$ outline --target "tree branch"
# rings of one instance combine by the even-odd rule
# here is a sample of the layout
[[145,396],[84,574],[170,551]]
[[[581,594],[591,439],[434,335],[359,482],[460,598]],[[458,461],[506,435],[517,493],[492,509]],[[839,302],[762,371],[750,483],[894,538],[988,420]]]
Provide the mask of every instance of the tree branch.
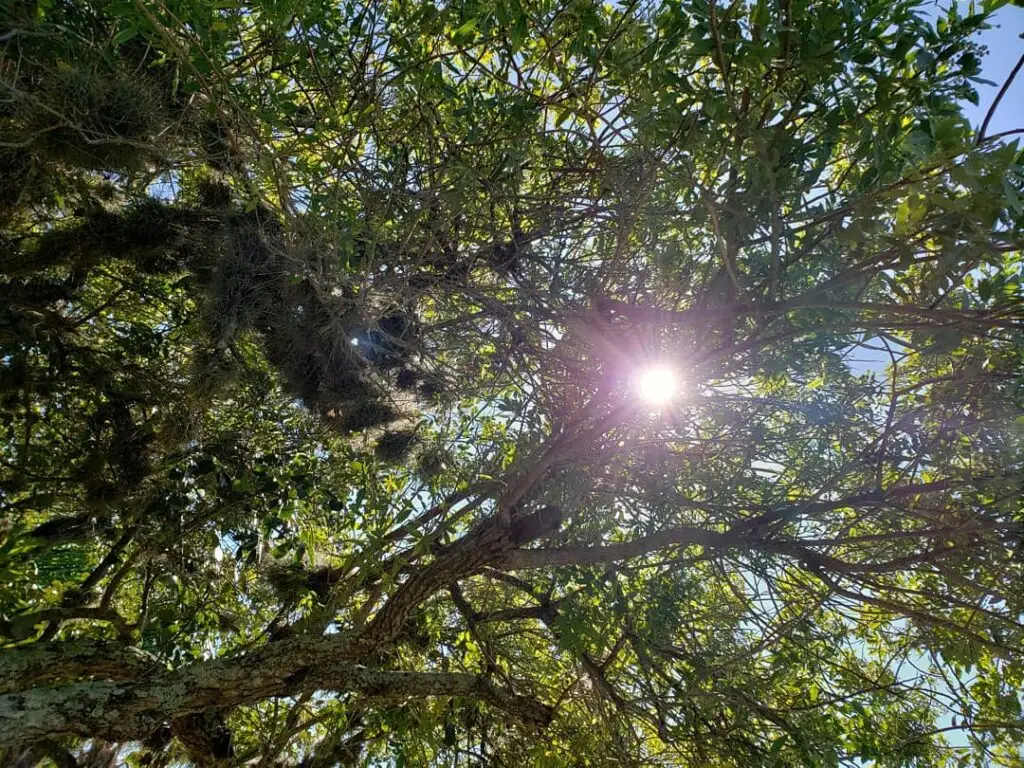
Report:
[[739,542],[741,537],[690,527],[681,527],[656,533],[629,541],[598,547],[572,547],[541,549],[512,550],[502,555],[496,566],[513,570],[604,563],[625,560],[670,546],[680,546],[699,545],[711,547],[727,547]]
[[33,687],[84,677],[94,677],[113,681],[131,679],[149,672],[159,667],[159,660],[140,649],[108,642],[91,640],[39,643],[4,651],[0,656],[0,694],[23,691]]
[[1018,73],[1024,65],[1024,55],[1022,55],[1004,83],[985,116],[977,137],[976,143],[981,144],[985,139],[985,134],[998,106]]
[[441,696],[465,696],[486,702],[530,726],[546,726],[552,715],[551,708],[536,700],[496,686],[486,678],[470,674],[390,671],[373,669],[347,660],[350,652],[344,640],[337,636],[300,639],[269,645],[250,655],[199,663],[175,670],[118,682],[104,681],[81,682],[0,696],[0,730],[9,746],[22,747],[48,737],[71,735],[120,741],[142,740],[169,722],[211,710],[222,711],[271,698],[323,691],[359,693],[374,698],[399,699]]

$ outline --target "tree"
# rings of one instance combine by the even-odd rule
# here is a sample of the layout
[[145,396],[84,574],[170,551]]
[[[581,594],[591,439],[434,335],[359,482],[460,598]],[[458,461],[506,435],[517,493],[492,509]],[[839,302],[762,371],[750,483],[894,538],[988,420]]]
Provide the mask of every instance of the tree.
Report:
[[[1001,2],[927,16],[915,1],[863,2],[484,3],[144,0],[93,3],[38,0],[5,7],[0,109],[0,398],[5,432],[0,447],[0,749],[11,764],[595,765],[1020,765],[1024,675],[1022,238],[1024,169],[1015,134],[990,136],[963,118],[984,53],[974,39]],[[639,398],[636,380],[660,365],[660,402]]]

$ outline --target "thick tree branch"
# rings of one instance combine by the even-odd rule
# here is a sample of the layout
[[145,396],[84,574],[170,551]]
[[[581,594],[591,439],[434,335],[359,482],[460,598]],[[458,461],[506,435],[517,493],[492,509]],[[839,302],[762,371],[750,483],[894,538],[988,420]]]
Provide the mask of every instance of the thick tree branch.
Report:
[[115,681],[135,678],[159,667],[159,660],[140,649],[103,641],[79,640],[78,641],[37,643],[21,648],[4,651],[0,656],[0,694],[22,691],[34,687],[77,678],[90,677]]
[[490,518],[450,547],[429,564],[405,581],[356,638],[351,643],[356,654],[365,654],[380,646],[390,643],[401,633],[403,626],[417,606],[433,594],[464,577],[474,574],[497,558],[501,552],[508,549],[512,544],[511,530],[498,524],[496,518]]
[[401,699],[440,696],[465,696],[483,701],[534,727],[548,723],[552,709],[536,700],[496,686],[485,678],[469,674],[383,671],[352,662],[345,640],[336,637],[308,638],[274,644],[249,655],[194,664],[177,670],[121,681],[81,682],[0,696],[0,731],[9,745],[21,747],[49,737],[74,734],[120,741],[142,740],[169,722],[210,710],[225,710],[275,697],[325,691],[358,693],[375,698]]

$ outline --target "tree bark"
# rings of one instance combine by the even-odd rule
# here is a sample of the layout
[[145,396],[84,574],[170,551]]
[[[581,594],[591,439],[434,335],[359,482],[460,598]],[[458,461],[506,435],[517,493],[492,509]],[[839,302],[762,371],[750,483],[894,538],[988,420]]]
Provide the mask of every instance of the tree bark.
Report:
[[90,677],[112,680],[130,680],[160,667],[159,661],[148,653],[133,647],[95,640],[77,640],[77,641],[38,643],[20,648],[4,651],[0,656],[0,694],[12,693],[62,681]]
[[372,698],[410,698],[457,695],[479,699],[531,725],[545,725],[551,718],[551,709],[537,700],[500,688],[483,677],[468,674],[371,670],[348,659],[351,653],[342,637],[304,638],[274,644],[244,656],[204,662],[142,678],[117,681],[100,680],[40,688],[0,696],[0,731],[8,748],[20,748],[52,736],[77,735],[118,741],[141,740],[172,721],[210,710],[224,710],[270,698],[322,691],[359,693]]

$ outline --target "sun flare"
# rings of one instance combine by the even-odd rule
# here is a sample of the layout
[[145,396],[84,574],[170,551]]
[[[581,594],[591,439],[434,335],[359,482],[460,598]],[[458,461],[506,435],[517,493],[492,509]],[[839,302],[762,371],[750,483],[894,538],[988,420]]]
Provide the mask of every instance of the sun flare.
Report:
[[666,403],[674,397],[678,390],[678,383],[676,375],[670,368],[663,366],[655,366],[643,371],[638,378],[638,395],[647,402],[654,405],[661,405]]

